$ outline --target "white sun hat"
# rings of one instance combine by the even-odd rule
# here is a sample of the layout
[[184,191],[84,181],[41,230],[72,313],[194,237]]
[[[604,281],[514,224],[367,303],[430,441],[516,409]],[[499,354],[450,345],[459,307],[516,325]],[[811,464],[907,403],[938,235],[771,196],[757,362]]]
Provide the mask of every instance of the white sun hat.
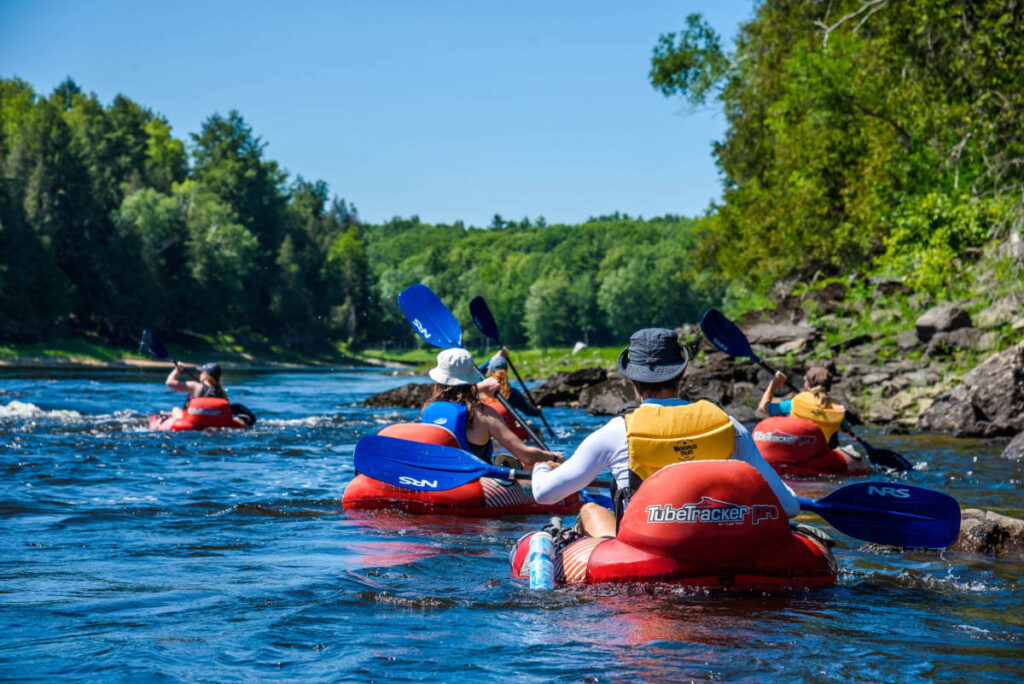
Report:
[[429,376],[438,384],[453,386],[475,384],[480,377],[471,355],[468,351],[458,348],[442,350],[437,356],[437,366],[429,371]]

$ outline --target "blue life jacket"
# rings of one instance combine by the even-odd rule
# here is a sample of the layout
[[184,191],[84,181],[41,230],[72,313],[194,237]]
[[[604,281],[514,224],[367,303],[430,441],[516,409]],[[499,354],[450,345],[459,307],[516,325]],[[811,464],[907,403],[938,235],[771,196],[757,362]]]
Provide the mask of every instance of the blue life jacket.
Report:
[[489,439],[485,446],[479,446],[469,443],[466,434],[466,423],[468,411],[465,405],[459,403],[440,401],[436,401],[427,405],[423,411],[420,422],[445,428],[453,434],[461,448],[472,453],[488,463],[493,463],[493,440]]

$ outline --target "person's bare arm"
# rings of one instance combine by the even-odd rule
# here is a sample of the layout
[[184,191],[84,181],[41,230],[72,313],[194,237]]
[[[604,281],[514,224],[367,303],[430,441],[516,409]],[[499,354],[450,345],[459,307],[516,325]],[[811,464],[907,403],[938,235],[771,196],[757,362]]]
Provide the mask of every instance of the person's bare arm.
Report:
[[475,417],[488,431],[491,436],[527,468],[532,467],[535,463],[549,461],[560,461],[564,458],[561,453],[548,451],[527,445],[509,429],[499,414],[488,406],[480,406]]
[[165,381],[166,386],[175,391],[180,392],[187,393],[195,395],[203,388],[200,382],[181,380],[180,375],[184,369],[184,365],[178,362]]
[[768,408],[774,398],[775,392],[787,381],[787,376],[780,371],[776,371],[774,376],[767,387],[762,397],[758,406],[758,411],[766,415],[770,415]]

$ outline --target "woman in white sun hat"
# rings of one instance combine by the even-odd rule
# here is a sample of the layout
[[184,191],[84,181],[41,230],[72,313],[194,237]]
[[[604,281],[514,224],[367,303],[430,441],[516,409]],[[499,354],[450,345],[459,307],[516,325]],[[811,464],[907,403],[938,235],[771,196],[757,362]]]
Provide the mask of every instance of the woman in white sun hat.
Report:
[[497,381],[492,378],[477,384],[479,374],[468,351],[461,349],[446,349],[438,354],[436,367],[429,371],[429,375],[436,383],[430,401],[424,406],[421,422],[442,426],[451,431],[463,449],[469,451],[488,463],[492,462],[493,439],[505,448],[526,468],[532,468],[533,464],[552,460],[562,461],[562,454],[528,446],[512,432],[498,413],[481,401],[480,394],[491,395],[497,390]]

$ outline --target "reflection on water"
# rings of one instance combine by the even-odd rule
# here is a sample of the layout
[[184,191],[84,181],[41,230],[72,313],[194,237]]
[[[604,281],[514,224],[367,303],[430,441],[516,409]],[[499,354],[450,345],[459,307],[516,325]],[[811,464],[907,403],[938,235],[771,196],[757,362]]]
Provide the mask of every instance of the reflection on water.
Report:
[[[247,404],[261,419],[254,430],[167,434],[145,430],[149,414],[179,403],[157,371],[8,372],[0,378],[0,592],[0,673],[14,679],[178,680],[355,679],[522,681],[849,680],[1020,679],[1024,636],[1021,558],[995,559],[943,552],[893,550],[859,542],[835,532],[841,580],[832,588],[774,596],[694,591],[662,584],[565,587],[541,594],[510,578],[506,555],[515,539],[545,522],[543,518],[476,519],[341,511],[341,494],[352,474],[353,443],[390,422],[415,419],[416,410],[368,410],[358,403],[367,395],[410,381],[376,370],[342,369],[332,372],[256,372],[226,374],[231,399]],[[886,477],[946,491],[970,506],[1024,515],[1018,490],[1023,464],[998,458],[999,445],[941,437],[869,435],[871,441],[906,452],[916,471]],[[568,452],[604,420],[561,408],[546,413],[557,435],[552,448]],[[819,499],[844,481],[793,483],[800,495]]]

